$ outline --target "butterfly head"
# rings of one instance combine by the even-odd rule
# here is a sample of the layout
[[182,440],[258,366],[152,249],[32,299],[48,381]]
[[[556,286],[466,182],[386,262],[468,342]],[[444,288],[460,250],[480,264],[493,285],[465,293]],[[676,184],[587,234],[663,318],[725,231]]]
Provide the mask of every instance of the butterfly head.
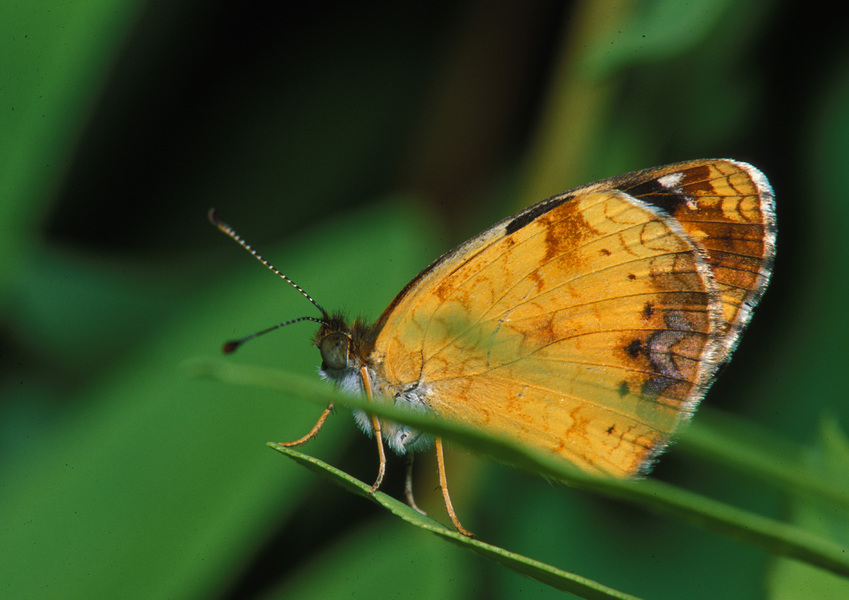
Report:
[[321,368],[322,372],[333,371],[344,371],[354,366],[351,362],[352,338],[350,326],[341,315],[335,315],[322,321],[320,327],[314,336],[313,345],[320,350],[322,361]]
[[338,380],[343,373],[358,370],[360,366],[368,364],[368,357],[373,346],[372,327],[357,319],[351,325],[341,313],[337,313],[320,321],[321,325],[314,337],[313,344],[320,352],[322,360],[321,370],[324,375],[331,379]]

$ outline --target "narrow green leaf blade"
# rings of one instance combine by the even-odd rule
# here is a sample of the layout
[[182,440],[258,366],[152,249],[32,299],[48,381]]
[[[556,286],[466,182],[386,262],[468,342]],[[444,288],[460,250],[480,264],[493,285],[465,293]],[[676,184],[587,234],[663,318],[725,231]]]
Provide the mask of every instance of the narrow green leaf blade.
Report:
[[292,396],[309,399],[322,404],[334,403],[371,412],[382,418],[401,422],[435,435],[450,439],[468,448],[534,473],[584,489],[637,504],[653,512],[675,516],[705,529],[726,535],[763,548],[772,553],[792,557],[845,576],[849,576],[849,561],[844,548],[832,541],[795,526],[785,524],[653,479],[627,480],[592,476],[575,468],[556,457],[533,451],[514,442],[494,437],[458,423],[442,421],[430,415],[408,411],[382,402],[370,403],[367,399],[343,394],[320,382],[301,376],[276,370],[239,365],[223,361],[195,360],[186,364],[187,369],[198,376],[206,376],[233,383],[278,389]]
[[327,477],[347,490],[369,499],[410,524],[433,533],[517,572],[560,590],[593,600],[632,599],[637,597],[613,589],[591,580],[508,550],[467,537],[446,527],[382,492],[370,493],[371,486],[320,460],[288,447],[269,442],[269,446],[309,469]]

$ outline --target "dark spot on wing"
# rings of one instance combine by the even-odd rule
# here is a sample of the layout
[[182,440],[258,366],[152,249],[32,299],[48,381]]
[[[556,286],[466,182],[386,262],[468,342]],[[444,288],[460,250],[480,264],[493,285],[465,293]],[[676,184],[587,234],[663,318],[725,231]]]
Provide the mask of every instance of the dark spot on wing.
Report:
[[661,209],[670,215],[674,215],[680,206],[684,205],[687,201],[687,196],[678,193],[664,186],[658,180],[654,179],[628,188],[620,189],[624,192],[630,195]]
[[569,200],[574,196],[571,195],[553,197],[543,201],[533,206],[521,213],[508,223],[505,228],[505,233],[509,235],[521,229],[541,216],[546,213]]
[[625,346],[625,350],[633,359],[640,355],[643,351],[643,343],[640,339],[635,339]]
[[687,208],[687,203],[695,196],[712,193],[713,186],[709,179],[711,171],[709,165],[702,165],[681,170],[682,178],[674,187],[667,187],[661,184],[657,178],[642,182],[636,185],[629,185],[625,179],[617,189],[661,209],[670,215],[676,215],[680,208]]

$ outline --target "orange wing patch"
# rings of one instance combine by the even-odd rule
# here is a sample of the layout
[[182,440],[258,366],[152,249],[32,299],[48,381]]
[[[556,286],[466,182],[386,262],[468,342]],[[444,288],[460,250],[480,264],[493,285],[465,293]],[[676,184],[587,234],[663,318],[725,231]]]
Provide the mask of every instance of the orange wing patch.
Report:
[[550,203],[545,212],[517,228],[512,220],[488,235],[471,260],[444,260],[396,305],[384,323],[375,345],[374,362],[390,388],[424,387],[432,411],[554,452],[585,468],[623,476],[644,469],[702,395],[713,369],[719,333],[718,291],[698,250],[668,218],[616,191],[568,194]]

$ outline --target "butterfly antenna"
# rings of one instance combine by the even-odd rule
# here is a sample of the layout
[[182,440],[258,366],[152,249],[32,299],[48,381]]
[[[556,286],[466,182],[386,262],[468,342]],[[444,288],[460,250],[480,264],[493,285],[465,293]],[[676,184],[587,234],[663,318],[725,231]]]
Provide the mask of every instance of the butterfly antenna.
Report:
[[251,334],[240,339],[226,342],[222,348],[223,353],[228,354],[233,352],[239,347],[246,342],[260,336],[285,326],[302,321],[310,321],[322,324],[326,321],[313,317],[301,317],[299,318],[280,323],[264,330]]
[[240,345],[249,340],[293,323],[304,321],[312,321],[318,323],[326,323],[329,319],[329,315],[303,288],[268,262],[258,253],[221,218],[215,208],[209,210],[208,216],[211,223],[221,231],[239,244],[267,268],[293,287],[321,312],[323,318],[303,317],[284,322],[237,340],[226,342],[222,350],[226,353],[234,352]]

